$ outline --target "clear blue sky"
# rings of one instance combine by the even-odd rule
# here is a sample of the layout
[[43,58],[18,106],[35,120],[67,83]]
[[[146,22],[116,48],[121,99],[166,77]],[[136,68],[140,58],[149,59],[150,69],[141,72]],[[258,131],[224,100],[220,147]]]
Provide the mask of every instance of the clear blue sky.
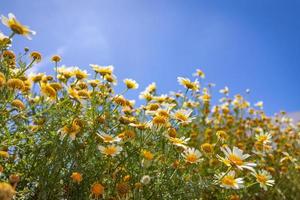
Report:
[[[139,91],[154,80],[157,84],[160,92],[165,93],[170,90],[176,90],[180,88],[176,80],[177,76],[188,76],[194,72],[197,67],[204,70],[207,76],[207,81],[217,83],[216,91],[227,85],[232,90],[231,94],[238,93],[243,93],[245,89],[250,88],[252,92],[249,99],[252,103],[262,99],[265,104],[265,110],[270,114],[283,109],[290,112],[300,110],[300,0],[216,0],[212,1],[200,0],[55,0],[44,1],[40,0],[0,0],[0,13],[6,15],[10,12],[14,13],[21,22],[29,26],[38,33],[31,42],[21,37],[15,37],[16,51],[21,51],[23,47],[27,46],[32,50],[39,50],[44,56],[44,60],[37,69],[38,72],[50,72],[54,66],[48,61],[52,54],[58,53],[62,55],[62,63],[71,66],[75,65],[88,69],[88,64],[93,63],[103,65],[113,64],[121,87],[121,80],[126,77],[136,79],[140,85]],[[137,98],[137,93],[131,91],[130,98]],[[0,24],[0,29],[8,34],[4,27]]]

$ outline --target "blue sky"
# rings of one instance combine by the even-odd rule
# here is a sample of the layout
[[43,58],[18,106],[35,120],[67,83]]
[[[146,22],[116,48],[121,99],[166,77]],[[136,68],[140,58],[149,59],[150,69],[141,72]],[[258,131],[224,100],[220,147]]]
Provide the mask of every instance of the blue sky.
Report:
[[[20,0],[1,0],[0,13],[6,15],[10,12],[14,13],[21,22],[29,26],[38,33],[31,42],[19,36],[15,38],[15,51],[20,52],[25,46],[33,50],[38,50],[43,54],[44,60],[35,70],[39,72],[50,72],[53,67],[49,60],[52,55],[58,53],[62,55],[62,64],[89,69],[88,65],[92,63],[103,65],[111,64],[115,66],[115,72],[119,80],[119,87],[122,87],[121,80],[126,77],[136,79],[141,86],[137,92],[130,92],[129,98],[137,98],[137,93],[154,80],[157,84],[160,93],[181,89],[176,80],[177,76],[189,76],[198,68],[203,69],[207,77],[206,82],[212,82],[217,84],[216,91],[227,85],[231,90],[231,94],[242,93],[249,87],[252,91],[248,99],[253,103],[259,100],[263,100],[265,109],[269,115],[282,109],[289,112],[300,111],[300,105],[300,1],[294,0],[250,0],[216,0],[212,1],[198,0],[93,0],[51,0],[47,1],[35,0],[26,1]],[[0,30],[8,34],[4,26],[0,25]],[[216,94],[215,99],[220,96]]]

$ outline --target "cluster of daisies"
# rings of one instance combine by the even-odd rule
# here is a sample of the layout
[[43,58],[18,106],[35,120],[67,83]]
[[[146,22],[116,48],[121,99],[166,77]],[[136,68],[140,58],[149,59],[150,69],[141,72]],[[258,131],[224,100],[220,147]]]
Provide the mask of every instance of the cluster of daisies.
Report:
[[[123,92],[117,93],[113,90],[118,81],[112,65],[90,64],[89,70],[83,70],[78,67],[61,65],[61,57],[55,54],[51,59],[54,69],[54,76],[43,73],[28,73],[29,70],[42,60],[42,54],[25,48],[23,54],[16,56],[12,49],[12,38],[22,35],[29,39],[36,33],[20,23],[12,13],[7,16],[1,16],[2,23],[11,29],[11,34],[7,36],[0,32],[0,189],[0,199],[9,200],[14,198],[27,199],[183,199],[265,199],[270,198],[279,199],[300,198],[298,194],[300,183],[297,175],[300,171],[299,157],[300,153],[300,123],[297,124],[282,111],[271,118],[264,113],[262,100],[252,106],[240,93],[232,97],[228,87],[218,90],[222,97],[216,105],[212,105],[212,93],[216,86],[212,83],[204,84],[205,74],[199,69],[193,74],[194,80],[181,76],[177,80],[183,91],[160,94],[154,81],[141,91],[139,97],[145,104],[136,107],[135,101],[126,98],[127,91],[139,89],[139,85],[134,79],[124,79],[122,84]],[[244,95],[251,93],[247,88]]]

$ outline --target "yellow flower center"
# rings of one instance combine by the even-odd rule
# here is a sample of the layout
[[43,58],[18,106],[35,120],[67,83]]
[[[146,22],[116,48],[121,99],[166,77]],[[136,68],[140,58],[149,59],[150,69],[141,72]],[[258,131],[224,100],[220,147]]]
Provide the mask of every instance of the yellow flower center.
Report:
[[186,161],[191,163],[195,163],[197,161],[197,157],[196,154],[190,154],[186,156]]
[[17,24],[11,24],[10,26],[11,30],[17,34],[23,35],[24,34],[24,30],[23,27]]
[[80,183],[82,180],[82,175],[80,173],[76,172],[74,172],[73,174],[72,172],[71,178],[72,178],[74,182]]
[[224,185],[230,186],[234,186],[236,183],[236,179],[235,181],[234,177],[230,176],[224,176],[226,177],[222,178],[221,183]]
[[145,159],[150,160],[154,159],[153,158],[153,154],[151,152],[147,151],[143,151],[143,155]]
[[175,118],[181,121],[187,121],[188,119],[188,117],[182,113],[178,112],[175,114]]
[[243,164],[243,160],[239,157],[233,154],[230,154],[228,158],[230,161],[232,163],[239,166]]
[[259,136],[258,140],[261,142],[263,142],[267,140],[267,136],[265,135],[261,135],[263,136]]
[[162,125],[166,123],[167,123],[167,121],[166,117],[161,116],[157,116],[155,117],[154,117],[152,121],[154,125],[155,124]]
[[267,177],[265,175],[259,174],[256,176],[258,182],[262,183],[266,183],[267,179]]
[[116,147],[112,146],[105,148],[104,153],[108,155],[112,155],[116,153],[117,151]]

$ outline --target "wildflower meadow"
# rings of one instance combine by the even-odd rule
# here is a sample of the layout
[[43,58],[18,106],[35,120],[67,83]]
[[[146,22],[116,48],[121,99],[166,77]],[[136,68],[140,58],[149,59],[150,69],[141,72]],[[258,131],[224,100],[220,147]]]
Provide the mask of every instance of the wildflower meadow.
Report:
[[53,73],[49,74],[39,73],[34,74],[27,72],[44,58],[41,53],[25,48],[23,52],[13,52],[14,39],[34,39],[35,32],[18,21],[12,13],[6,16],[1,15],[1,21],[8,29],[9,35],[0,34],[0,200],[16,199],[21,200],[64,200],[105,199],[109,200],[134,199],[156,200],[171,199],[227,199],[231,200],[248,199],[300,199],[300,123],[295,123],[282,112],[273,116],[265,115],[262,101],[252,105],[247,100],[247,93],[243,96],[239,94],[232,95],[227,87],[221,90],[222,98],[214,106],[211,99],[213,84],[205,84],[205,73],[197,68],[191,77],[178,77],[178,82],[182,87],[182,92],[176,92],[165,95],[159,94],[155,83],[150,84],[138,97],[143,104],[137,106],[134,101],[126,98],[127,94],[139,87],[138,83],[131,79],[119,80],[118,84],[124,91],[117,94],[114,89],[118,80],[114,73],[114,67],[90,64],[93,74],[76,67],[68,67],[61,65],[63,59],[58,54],[51,57]]

